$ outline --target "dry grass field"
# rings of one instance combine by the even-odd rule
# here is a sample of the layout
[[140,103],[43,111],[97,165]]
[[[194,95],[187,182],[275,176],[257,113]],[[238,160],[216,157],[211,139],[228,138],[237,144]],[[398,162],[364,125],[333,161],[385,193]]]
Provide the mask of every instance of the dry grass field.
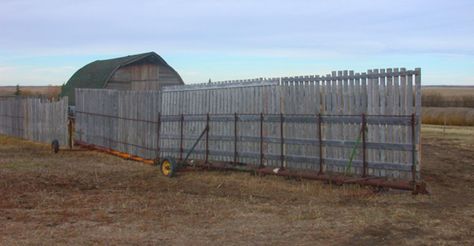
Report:
[[160,176],[155,167],[92,151],[82,151],[51,153],[48,146],[0,136],[0,245],[7,245],[157,245],[375,245],[474,245],[474,127],[451,127],[445,130],[435,126],[423,126],[423,177],[428,183],[432,194],[414,196],[407,192],[392,191],[383,193],[376,193],[369,188],[350,186],[336,187],[316,181],[299,181],[270,176],[258,177],[246,173],[230,172],[183,172],[176,178],[170,179]]
[[422,122],[426,124],[446,125],[474,126],[474,86],[429,86],[422,88],[422,103],[423,107],[422,116]]
[[443,125],[472,126],[474,126],[474,108],[458,107],[422,107],[422,122],[426,124]]
[[[61,86],[21,86],[20,84],[20,89],[23,95],[30,96],[37,96],[42,95],[49,96],[53,96],[55,97],[60,94],[61,90]],[[13,96],[16,90],[16,86],[0,86],[0,96]]]
[[474,95],[474,86],[425,86],[423,87],[422,88],[422,94],[426,95],[439,94],[442,96],[449,97],[455,97],[470,96]]

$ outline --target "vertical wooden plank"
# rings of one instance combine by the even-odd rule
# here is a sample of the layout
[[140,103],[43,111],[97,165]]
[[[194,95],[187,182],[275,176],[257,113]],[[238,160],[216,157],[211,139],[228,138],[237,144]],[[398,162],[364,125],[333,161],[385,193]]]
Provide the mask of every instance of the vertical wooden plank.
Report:
[[[414,107],[415,108],[414,96],[415,92],[413,84],[413,75],[412,71],[408,71],[407,78],[407,114],[410,115],[414,113],[415,113]],[[407,136],[407,140],[408,140],[411,142],[412,135],[411,137],[411,129],[412,128],[408,127]],[[408,153],[408,160],[411,161],[411,153]]]
[[[373,111],[374,115],[380,115],[381,113],[381,80],[380,76],[379,71],[378,69],[373,69],[373,87],[374,97],[373,96],[374,104],[374,109]],[[380,124],[378,124],[373,126],[374,136],[374,141],[380,143],[381,141],[381,131],[380,133],[381,128]],[[374,161],[381,161],[381,152],[382,151],[378,150],[373,151],[375,152]],[[378,169],[373,169],[373,174],[377,176],[380,176],[380,170]]]
[[[326,77],[330,78],[331,88],[331,110],[330,117],[336,117],[333,115],[336,115],[338,111],[338,106],[341,104],[338,104],[337,91],[338,93],[338,80],[334,77],[336,77],[336,71],[332,72],[332,77],[329,73]],[[330,123],[330,139],[332,140],[338,137],[337,132],[341,132],[340,131],[338,124]],[[335,147],[330,147],[331,151],[331,158],[334,159],[338,159],[339,155],[339,149]],[[335,172],[340,171],[337,167],[333,165],[330,169]],[[342,76],[342,72],[340,70],[338,76]]]
[[[393,104],[394,98],[393,91],[393,76],[392,69],[388,67],[387,71],[386,86],[386,110],[384,114],[385,115],[393,115]],[[393,126],[389,125],[385,125],[384,129],[385,131],[386,142],[391,143],[393,142]],[[386,154],[386,161],[391,163],[392,161],[393,163],[393,151],[389,150],[383,150]],[[391,171],[386,171],[386,175],[390,175]]]
[[[367,78],[365,79],[367,84],[366,86],[367,88],[367,101],[366,112],[369,116],[374,114],[374,92],[373,87],[374,89],[373,83],[374,85],[372,78],[372,70],[368,70],[367,73]],[[374,140],[374,129],[372,124],[368,124],[368,131],[367,138],[369,142],[373,142]],[[368,152],[368,160],[369,162],[373,162],[375,158],[375,154],[373,149],[368,149],[367,154]],[[373,175],[373,170],[369,167],[368,172],[369,175]]]
[[[406,95],[407,89],[407,84],[406,77],[405,72],[406,74],[406,69],[401,67],[400,72],[401,72],[400,79],[400,108],[401,106],[400,114],[404,116],[407,115],[407,93]],[[407,139],[408,127],[404,126],[402,126],[400,135],[401,139],[401,143],[406,144],[407,144]],[[401,162],[405,164],[407,164],[408,158],[407,153],[409,152],[405,151],[401,151]]]
[[[315,78],[314,85],[316,98],[315,102],[316,106],[316,111],[314,114],[315,116],[320,114],[321,112],[321,108],[323,107],[322,103],[321,88],[321,83],[319,75],[316,75]],[[313,157],[320,157],[320,152],[321,152],[325,151],[320,149],[322,148],[317,147],[313,153]],[[322,132],[324,131],[320,131],[315,137],[315,140],[322,136]],[[315,133],[318,131],[314,131]],[[314,124],[315,126],[317,125],[315,124]],[[316,129],[318,129],[317,126]]]
[[[394,78],[393,85],[394,95],[393,114],[399,116],[400,116],[401,109],[400,104],[400,85],[399,78],[400,80],[399,72],[399,68],[395,68],[394,71]],[[394,143],[399,143],[401,142],[400,133],[400,127],[399,125],[395,125],[391,127],[394,129],[393,138]],[[400,156],[401,152],[399,151],[393,151],[394,157],[393,161],[397,163],[400,163]],[[400,177],[399,176],[399,172],[396,172],[396,178]]]
[[[228,88],[226,88],[224,92],[224,97],[223,99],[225,102],[222,113],[226,115],[226,116],[230,116],[228,112],[231,112],[231,108],[230,104],[232,101],[232,89]],[[221,122],[222,126],[221,135],[228,137],[231,139],[233,135],[232,132],[232,121],[227,121],[229,122]],[[233,147],[232,149],[231,141],[222,141],[223,145],[223,151],[230,152],[228,153],[233,152]],[[229,157],[231,156],[222,156],[222,160],[230,162],[233,159]]]
[[[386,105],[387,93],[385,69],[381,69],[380,72],[380,91],[379,96],[380,94],[380,115],[386,115],[386,110],[387,112]],[[386,134],[385,130],[386,126],[385,125],[381,125],[380,130],[380,140],[382,143],[386,143]],[[380,161],[385,162],[387,161],[387,157],[385,151],[381,151],[381,157]],[[380,170],[380,175],[384,176],[385,174],[384,170]]]
[[[349,80],[348,78],[349,74],[347,70],[343,70],[343,79],[340,81],[338,90],[339,98],[338,102],[339,104],[338,108],[339,108],[338,115],[345,115],[350,114],[349,97],[349,88],[348,86]],[[339,124],[338,140],[346,140],[350,138],[349,133],[350,135],[350,128],[348,124]],[[347,160],[348,149],[343,147],[344,148],[339,148],[340,152],[338,158],[340,160]],[[340,168],[339,172],[344,172],[346,168]]]
[[354,92],[353,94],[354,98],[353,105],[354,107],[353,114],[357,115],[361,114],[362,110],[362,106],[361,89],[361,84],[360,73],[355,73],[353,81],[354,85],[353,83]]
[[[345,101],[346,115],[353,115],[355,114],[354,110],[355,106],[354,99],[355,95],[353,94],[355,93],[354,86],[354,71],[350,70],[348,74],[348,78],[346,81],[346,90]],[[349,124],[345,124],[346,132],[346,138],[344,139],[351,141],[355,141],[356,139],[355,135],[356,133],[356,124],[355,124],[347,123]],[[345,151],[344,159],[346,159],[348,164],[349,161],[348,161],[350,157],[352,148],[345,148],[344,147]],[[354,169],[353,166],[348,172],[353,173]]]
[[421,150],[422,152],[421,145],[421,68],[416,68],[415,71],[415,87],[416,93],[415,104],[416,126],[416,130],[417,158],[417,162],[416,169],[418,173],[421,169]]
[[[222,100],[225,102],[222,108],[222,114],[228,115],[230,108],[229,104],[231,99],[231,89],[227,88],[225,88],[223,92],[223,96]],[[231,125],[231,121],[227,121],[229,122],[221,122],[221,131],[220,135],[230,137],[232,136],[231,131],[229,131],[229,129]],[[230,145],[231,141],[221,141],[222,145],[222,151],[231,152],[232,152],[232,149]],[[222,159],[220,160],[227,161],[231,161],[231,159],[227,156],[223,156],[221,157]]]
[[362,83],[361,87],[362,85],[362,101],[363,99],[362,106],[362,112],[363,112],[367,114],[368,112],[368,101],[369,93],[370,93],[368,89],[368,80],[369,82],[368,76],[366,72],[365,72],[361,74],[362,78],[361,83]]
[[[329,87],[330,85],[327,80],[325,76],[321,76],[320,79],[320,90],[321,100],[322,104],[320,109],[321,115],[325,116],[327,114],[330,102],[329,97],[328,95],[330,90]],[[321,125],[322,129],[322,139],[325,140],[328,138],[329,134],[329,125],[324,122],[323,121]],[[325,146],[323,146],[322,153],[323,158],[327,158],[329,155],[329,150],[330,149]],[[324,161],[323,165],[323,169],[326,171],[328,170],[328,166],[326,160],[322,160]]]
[[[332,71],[331,74],[326,74],[327,92],[326,96],[328,100],[327,101],[327,110],[326,115],[329,117],[334,117],[335,112],[337,108],[337,103],[336,105],[337,100],[336,96],[337,88],[337,71]],[[326,140],[331,140],[335,138],[336,124],[327,122],[323,122],[323,124],[327,129]],[[326,159],[336,159],[336,148],[331,146],[327,146]],[[336,170],[335,166],[328,161],[326,161],[326,168],[328,171],[335,172]]]
[[[354,90],[354,107],[353,114],[356,115],[361,115],[362,111],[362,107],[361,102],[362,101],[361,94],[361,84],[360,73],[355,73],[354,78],[354,82],[353,86]],[[361,126],[358,124],[354,124],[354,139],[358,139],[360,134],[361,140],[362,140],[361,130]],[[358,153],[360,153],[353,158],[356,160],[361,160],[361,155],[363,151],[361,143],[358,147]],[[356,174],[361,175],[362,175],[362,168],[354,168]]]
[[321,98],[321,83],[319,75],[316,75],[315,77],[314,84],[315,102],[316,110],[314,113],[315,115],[321,113],[322,102]]

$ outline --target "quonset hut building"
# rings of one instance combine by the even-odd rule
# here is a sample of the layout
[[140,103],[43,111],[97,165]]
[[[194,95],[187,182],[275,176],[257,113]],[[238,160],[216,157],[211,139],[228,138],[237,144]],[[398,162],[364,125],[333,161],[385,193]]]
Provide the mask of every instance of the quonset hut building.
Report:
[[100,88],[124,90],[157,90],[164,86],[173,85],[183,85],[184,83],[180,76],[164,59],[154,52],[139,54],[105,60],[97,60],[86,65],[74,73],[62,89],[61,96],[68,96],[69,100],[69,105],[75,105],[75,97],[74,88]]

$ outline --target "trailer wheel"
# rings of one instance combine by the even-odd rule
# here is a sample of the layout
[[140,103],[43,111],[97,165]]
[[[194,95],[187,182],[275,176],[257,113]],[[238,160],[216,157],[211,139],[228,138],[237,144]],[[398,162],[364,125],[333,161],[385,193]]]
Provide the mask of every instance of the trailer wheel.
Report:
[[174,158],[164,158],[161,163],[160,168],[160,170],[163,175],[167,177],[173,177],[175,174],[177,170],[177,164]]
[[55,153],[58,153],[59,151],[59,141],[55,139],[54,139],[51,144],[52,151]]

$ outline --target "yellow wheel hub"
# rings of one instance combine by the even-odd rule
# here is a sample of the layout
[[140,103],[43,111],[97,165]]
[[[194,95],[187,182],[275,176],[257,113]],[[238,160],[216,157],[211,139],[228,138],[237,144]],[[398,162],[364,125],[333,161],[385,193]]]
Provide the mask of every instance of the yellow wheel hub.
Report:
[[161,168],[161,170],[164,175],[167,176],[171,173],[171,163],[167,160],[166,160],[162,163]]

